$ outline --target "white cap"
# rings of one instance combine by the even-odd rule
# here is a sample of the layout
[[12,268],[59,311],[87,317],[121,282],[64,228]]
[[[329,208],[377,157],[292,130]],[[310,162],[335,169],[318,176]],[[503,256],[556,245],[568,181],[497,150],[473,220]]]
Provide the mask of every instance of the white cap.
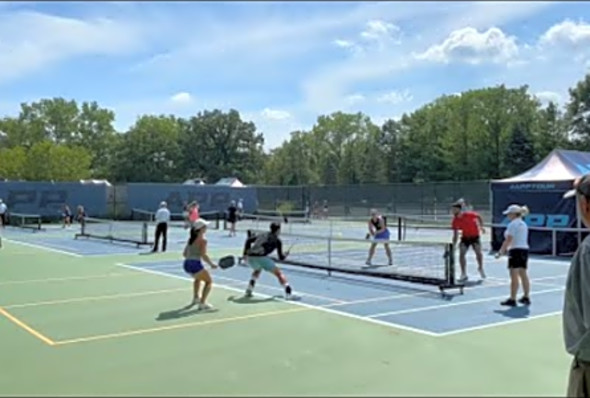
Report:
[[160,204],[160,207],[167,207],[167,203],[166,201],[162,201]]
[[522,213],[522,209],[519,205],[513,204],[512,203],[503,213],[503,215],[514,214],[518,214]]
[[210,225],[210,222],[207,221],[201,218],[198,218],[192,225],[192,227],[198,230],[202,228]]

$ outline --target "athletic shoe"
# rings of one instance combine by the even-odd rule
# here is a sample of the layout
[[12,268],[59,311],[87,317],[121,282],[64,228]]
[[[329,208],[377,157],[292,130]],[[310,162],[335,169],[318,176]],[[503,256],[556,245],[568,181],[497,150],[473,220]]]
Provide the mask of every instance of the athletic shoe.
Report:
[[515,307],[517,304],[515,300],[511,299],[508,299],[504,301],[500,303],[500,304],[504,306]]
[[480,275],[481,279],[486,279],[486,275],[484,270],[482,269],[484,268],[478,270]]
[[530,298],[529,298],[525,296],[522,297],[522,298],[518,300],[518,302],[524,305],[530,305],[531,303]]
[[463,275],[458,279],[459,280],[457,281],[462,283],[467,281],[468,279],[467,275]]
[[367,260],[365,264],[368,266],[371,266],[371,261]]
[[214,308],[209,304],[207,303],[200,303],[198,309],[201,310],[210,310]]
[[247,289],[244,296],[247,298],[251,298],[253,295],[253,293],[251,289]]

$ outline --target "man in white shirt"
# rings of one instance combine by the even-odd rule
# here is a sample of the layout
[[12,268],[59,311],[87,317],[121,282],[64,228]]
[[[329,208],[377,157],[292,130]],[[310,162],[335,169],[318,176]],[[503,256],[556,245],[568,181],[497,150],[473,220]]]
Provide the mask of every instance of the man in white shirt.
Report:
[[7,223],[7,207],[5,203],[4,203],[2,199],[0,199],[0,227],[2,227],[6,225]]
[[[590,234],[581,243],[572,259],[566,283],[564,306],[562,314],[563,330],[566,351],[573,356],[573,360],[570,371],[567,397],[590,397],[590,267]],[[570,198],[575,196],[581,219],[586,227],[590,228],[590,173],[575,181],[573,189],[565,194],[563,198]]]
[[243,216],[244,208],[243,204],[243,200],[244,199],[240,198],[237,204],[237,215],[239,220],[241,220]]
[[162,245],[162,251],[165,252],[167,244],[167,239],[168,223],[170,222],[171,214],[167,207],[167,203],[163,201],[160,204],[160,208],[156,211],[155,216],[156,227],[155,234],[155,243],[152,252],[157,252],[158,250],[160,237],[162,236],[163,240]]

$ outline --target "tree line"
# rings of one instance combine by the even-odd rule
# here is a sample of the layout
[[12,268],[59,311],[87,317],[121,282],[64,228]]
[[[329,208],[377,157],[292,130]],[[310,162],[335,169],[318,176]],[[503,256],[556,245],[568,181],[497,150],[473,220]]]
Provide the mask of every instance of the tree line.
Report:
[[18,116],[0,118],[0,178],[12,180],[34,180],[72,181],[83,179],[107,179],[112,182],[182,182],[189,178],[205,178],[210,184],[223,177],[234,176],[248,184],[291,185],[313,185],[475,180],[502,178],[519,173],[531,167],[555,148],[590,150],[590,73],[569,90],[569,100],[563,108],[552,102],[544,105],[525,86],[514,88],[499,86],[467,91],[457,95],[443,96],[396,120],[390,119],[379,127],[364,113],[336,113],[319,116],[310,131],[294,131],[281,146],[267,153],[263,150],[264,138],[254,123],[243,120],[237,110],[204,110],[189,118],[182,118],[171,115],[141,115],[125,133],[117,132],[114,127],[115,113],[94,102],[78,102],[61,98],[45,99],[21,106]]

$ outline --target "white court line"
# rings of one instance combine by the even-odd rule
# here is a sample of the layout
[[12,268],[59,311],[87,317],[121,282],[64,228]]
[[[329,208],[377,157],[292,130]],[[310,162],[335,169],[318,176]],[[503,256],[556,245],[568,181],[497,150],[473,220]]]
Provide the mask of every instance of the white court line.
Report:
[[[507,294],[505,294],[501,296],[490,297],[465,301],[461,302],[444,304],[439,305],[422,307],[395,311],[382,313],[377,314],[367,315],[367,317],[372,318],[378,318],[386,316],[414,313],[445,308],[449,307],[453,307],[467,305],[491,301],[505,299]],[[564,286],[559,288],[549,289],[532,292],[534,296],[535,295],[563,291],[565,290]]]
[[[397,329],[438,338],[438,333],[428,331],[394,323],[381,321],[376,319],[372,319],[361,316],[304,303],[297,301],[290,301],[264,294],[258,293],[254,295],[263,298],[273,298],[279,301],[294,305],[312,309],[366,322],[383,326],[393,329]],[[157,275],[188,281],[192,281],[191,277],[177,275],[134,266],[122,263],[117,263],[118,266],[142,272],[151,273]],[[225,290],[243,293],[243,289],[240,289],[225,285],[221,285],[217,284],[216,286]]]
[[440,333],[439,336],[443,337],[480,330],[507,325],[514,324],[537,319],[540,319],[557,315],[561,315],[562,311],[557,311],[549,313],[541,314],[529,317],[513,319],[509,320],[502,321],[471,327]]
[[[296,293],[297,295],[320,299],[325,301],[329,301],[340,304],[347,303],[344,300],[307,293],[297,291]],[[246,286],[249,283],[242,280],[226,277],[215,274],[215,279],[220,279],[228,281],[232,283],[238,284]],[[257,283],[256,286],[276,291],[284,292],[284,288]],[[157,267],[159,266],[151,267],[146,267],[150,269],[160,270],[164,270],[172,268],[168,266]]]
[[[565,285],[562,283],[544,283],[541,281],[557,279],[561,278],[565,278],[567,276],[553,276],[551,277],[543,277],[539,278],[531,279],[530,280],[531,283],[537,285],[549,287],[557,287]],[[488,279],[496,280],[497,281],[501,281],[507,284],[511,283],[510,282],[510,279],[506,278],[488,277]]]
[[72,257],[83,258],[84,256],[75,253],[57,249],[52,248],[47,246],[43,246],[30,243],[26,243],[21,241],[9,239],[4,239],[7,241],[16,244],[20,245],[48,251],[53,252],[64,255],[70,256]]

